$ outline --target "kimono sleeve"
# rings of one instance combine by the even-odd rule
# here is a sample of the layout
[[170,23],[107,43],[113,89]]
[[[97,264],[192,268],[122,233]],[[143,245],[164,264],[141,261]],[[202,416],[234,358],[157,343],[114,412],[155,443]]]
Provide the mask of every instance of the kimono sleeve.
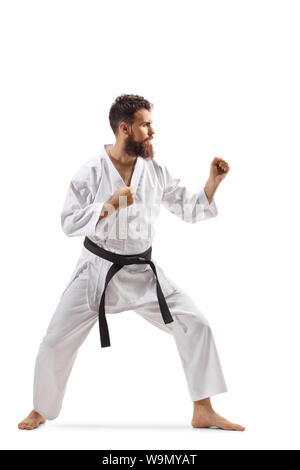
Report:
[[180,183],[180,178],[172,176],[168,169],[162,165],[163,187],[163,194],[161,203],[171,212],[186,222],[190,223],[194,223],[217,216],[218,212],[214,199],[209,204],[204,188],[197,192],[192,191]]
[[94,202],[97,191],[97,186],[98,177],[96,168],[82,166],[72,178],[69,185],[61,214],[61,225],[64,232],[67,236],[94,236],[96,232],[96,226],[101,213],[104,202]]

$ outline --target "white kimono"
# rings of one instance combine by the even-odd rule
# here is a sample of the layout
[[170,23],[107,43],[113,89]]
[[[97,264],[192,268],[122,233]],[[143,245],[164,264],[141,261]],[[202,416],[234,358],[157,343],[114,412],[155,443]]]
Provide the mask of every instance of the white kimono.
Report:
[[[155,159],[149,160],[137,158],[130,185],[134,188],[135,201],[132,205],[114,212],[97,224],[104,203],[119,189],[126,185],[105,150],[113,146],[105,144],[101,152],[81,167],[71,180],[61,216],[62,228],[67,236],[86,236],[94,242],[107,250],[122,254],[135,254],[143,252],[152,245],[154,236],[154,223],[158,216],[161,204],[181,218],[192,223],[216,216],[217,210],[214,200],[209,204],[203,189],[195,194],[179,184],[180,180],[171,176],[166,167],[159,165]],[[125,266],[111,280],[106,291],[106,312],[116,312],[120,309],[132,309],[136,306],[156,299],[156,282],[149,264]],[[111,264],[93,255],[83,246],[81,256],[70,279],[69,285],[88,264],[97,285],[91,283],[89,297],[91,306],[97,309],[95,302],[103,288],[107,269]],[[174,292],[177,286],[173,281],[167,278],[153,257],[162,289],[165,296]],[[137,229],[139,225],[141,229],[140,238]]]
[[[120,188],[126,185],[106,152],[113,144],[105,144],[100,153],[84,164],[71,179],[61,215],[62,229],[66,235],[87,237],[95,243],[107,250],[122,254],[138,254],[147,250],[153,243],[154,233],[153,225],[159,214],[160,204],[187,222],[193,223],[216,216],[217,210],[214,199],[209,204],[203,188],[195,194],[180,184],[180,179],[173,177],[164,165],[159,164],[156,160],[137,158],[130,185],[134,188],[134,204],[111,213],[97,224],[103,205]],[[185,292],[165,275],[153,257],[159,281],[174,321],[164,325],[157,299],[156,279],[149,264],[124,266],[109,282],[105,296],[105,313],[116,313],[128,310],[134,310],[155,326],[173,335],[180,355],[192,402],[227,390],[213,336],[208,321]],[[66,386],[78,349],[97,320],[100,301],[104,286],[106,274],[112,263],[93,254],[84,247],[68,284],[64,290],[39,349],[35,368],[33,404],[35,409],[48,420],[57,417],[61,408]]]

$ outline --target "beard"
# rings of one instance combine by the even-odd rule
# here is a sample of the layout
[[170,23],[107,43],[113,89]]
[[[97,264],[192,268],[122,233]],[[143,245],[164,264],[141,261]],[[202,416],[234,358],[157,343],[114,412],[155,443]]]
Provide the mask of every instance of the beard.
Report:
[[125,142],[125,146],[124,150],[127,154],[132,156],[135,157],[139,156],[145,159],[149,158],[152,159],[154,158],[154,152],[152,144],[150,139],[145,140],[140,142],[139,141],[135,141],[134,138],[133,134],[130,134],[127,138]]

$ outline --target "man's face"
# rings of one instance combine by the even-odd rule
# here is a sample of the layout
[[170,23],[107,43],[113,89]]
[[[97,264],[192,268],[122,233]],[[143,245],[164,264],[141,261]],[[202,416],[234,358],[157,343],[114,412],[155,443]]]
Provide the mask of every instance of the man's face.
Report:
[[126,153],[133,156],[133,157],[140,156],[143,158],[153,158],[154,154],[153,147],[151,141],[153,137],[154,131],[152,127],[152,119],[151,114],[148,110],[143,108],[137,111],[134,116],[135,120],[132,126],[127,126],[129,134],[125,139],[124,145],[124,149]]

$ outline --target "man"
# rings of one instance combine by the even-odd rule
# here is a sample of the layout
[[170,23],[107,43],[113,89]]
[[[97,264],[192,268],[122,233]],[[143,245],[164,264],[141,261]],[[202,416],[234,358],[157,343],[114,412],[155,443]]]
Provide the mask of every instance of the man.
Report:
[[162,204],[177,216],[188,222],[193,223],[216,216],[217,211],[213,196],[218,186],[229,171],[229,165],[222,159],[216,156],[211,163],[209,177],[203,189],[195,194],[179,184],[180,179],[172,176],[165,166],[155,161],[152,141],[154,133],[151,115],[152,104],[139,95],[120,95],[110,108],[109,121],[116,138],[115,144],[105,144],[100,153],[83,165],[71,179],[61,216],[62,227],[67,236],[85,236],[81,255],[69,282],[61,297],[39,349],[35,364],[33,410],[17,427],[32,430],[47,419],[55,419],[60,412],[68,379],[79,348],[98,319],[102,347],[111,346],[105,314],[133,310],[154,325],[173,336],[180,356],[193,406],[192,426],[198,428],[214,426],[224,429],[243,431],[244,427],[230,422],[213,411],[210,399],[212,395],[227,391],[217,350],[209,323],[187,293],[166,276],[156,261],[151,258],[151,247],[154,235],[153,225]]

